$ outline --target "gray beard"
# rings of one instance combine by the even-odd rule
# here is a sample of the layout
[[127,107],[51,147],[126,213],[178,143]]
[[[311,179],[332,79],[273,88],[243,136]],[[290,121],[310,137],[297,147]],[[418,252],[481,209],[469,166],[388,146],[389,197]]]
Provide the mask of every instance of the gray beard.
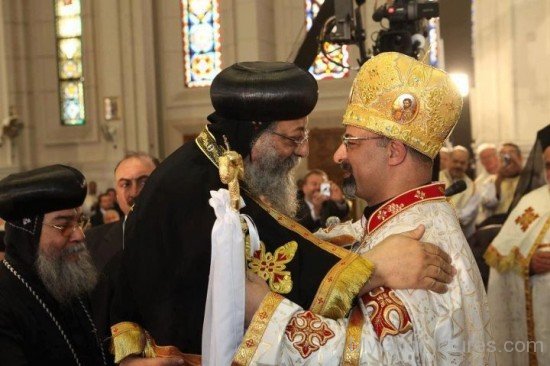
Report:
[[[84,242],[80,243],[65,249],[54,258],[39,250],[35,266],[39,277],[42,281],[49,293],[61,304],[68,304],[77,297],[93,290],[97,282],[97,272],[87,248]],[[65,259],[66,255],[77,253],[78,259],[69,261]]]
[[257,141],[255,145],[259,153],[259,158],[253,162],[247,159],[245,161],[245,175],[244,180],[252,194],[258,198],[262,196],[271,204],[274,209],[288,216],[295,217],[298,208],[297,191],[297,185],[295,179],[295,171],[301,158],[293,156],[286,158],[281,158],[266,136],[261,136]]

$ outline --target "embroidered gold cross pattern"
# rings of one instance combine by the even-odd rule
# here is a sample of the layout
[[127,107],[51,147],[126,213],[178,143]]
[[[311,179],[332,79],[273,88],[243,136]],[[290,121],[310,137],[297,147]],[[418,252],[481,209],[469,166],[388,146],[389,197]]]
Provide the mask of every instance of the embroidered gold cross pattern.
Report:
[[302,358],[306,358],[316,351],[322,346],[326,344],[329,339],[333,338],[335,334],[321,318],[309,311],[305,311],[294,316],[287,326],[285,333],[288,339],[293,342],[293,346],[300,354]]
[[514,222],[520,225],[522,231],[525,232],[528,228],[539,216],[534,210],[532,207],[527,207],[529,208],[525,209],[524,213],[516,218]]
[[260,250],[256,251],[252,257],[248,265],[251,270],[267,282],[272,291],[282,294],[286,294],[291,291],[293,285],[290,272],[285,270],[286,268],[286,264],[292,260],[297,249],[298,245],[294,240],[274,250],[274,254],[267,252],[266,253],[265,244],[261,242],[260,245]]
[[384,287],[380,287],[362,296],[362,298],[372,323],[373,327],[381,342],[387,335],[394,335],[406,333],[412,329],[412,322],[407,310],[403,303],[392,290]]

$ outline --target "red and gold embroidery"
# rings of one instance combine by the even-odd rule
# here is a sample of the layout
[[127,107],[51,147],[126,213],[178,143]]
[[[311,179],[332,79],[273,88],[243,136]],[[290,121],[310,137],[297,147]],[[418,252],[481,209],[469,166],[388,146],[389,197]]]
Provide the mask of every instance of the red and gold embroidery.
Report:
[[429,184],[406,192],[392,199],[377,210],[370,218],[367,224],[366,230],[369,235],[383,224],[405,209],[421,201],[434,200],[441,200],[445,199],[444,194],[444,185],[440,183]]
[[527,207],[529,208],[525,209],[524,213],[516,218],[515,221],[516,224],[520,225],[522,231],[525,232],[529,227],[539,216],[534,210],[532,207]]
[[293,347],[298,350],[302,358],[306,358],[316,351],[322,346],[326,344],[329,339],[333,338],[335,334],[321,318],[309,311],[305,311],[296,314],[289,323],[286,328],[285,334],[290,341],[293,342]]
[[248,265],[251,270],[263,279],[268,282],[270,289],[275,292],[282,294],[288,294],[292,289],[293,284],[290,271],[286,271],[286,264],[292,260],[297,249],[298,245],[294,240],[274,250],[274,255],[266,251],[264,243],[260,243],[260,250],[255,252]]
[[380,287],[362,296],[362,298],[372,323],[374,329],[381,342],[386,335],[394,335],[406,333],[413,328],[411,319],[406,308],[403,303],[392,290],[384,287]]

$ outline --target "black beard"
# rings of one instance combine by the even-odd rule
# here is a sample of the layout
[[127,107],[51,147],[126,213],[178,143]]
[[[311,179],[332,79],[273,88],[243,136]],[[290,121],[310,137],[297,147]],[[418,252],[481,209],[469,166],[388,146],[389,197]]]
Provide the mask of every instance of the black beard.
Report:
[[352,169],[350,164],[346,162],[343,162],[339,165],[341,165],[342,170],[350,174],[349,175],[349,176],[344,178],[343,181],[343,186],[342,188],[343,192],[347,198],[351,199],[355,198],[356,192],[356,182],[354,177],[352,173]]

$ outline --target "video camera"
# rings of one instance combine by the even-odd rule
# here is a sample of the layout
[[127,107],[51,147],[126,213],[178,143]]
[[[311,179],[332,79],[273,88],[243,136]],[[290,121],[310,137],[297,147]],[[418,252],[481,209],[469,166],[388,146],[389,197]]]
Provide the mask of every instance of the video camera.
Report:
[[424,46],[426,41],[426,33],[422,24],[423,20],[439,16],[439,3],[435,1],[403,0],[394,0],[383,5],[376,9],[372,16],[373,20],[380,23],[384,18],[389,20],[390,28],[380,31],[373,47],[373,54],[377,54],[390,51],[399,52],[417,58],[420,51]]

